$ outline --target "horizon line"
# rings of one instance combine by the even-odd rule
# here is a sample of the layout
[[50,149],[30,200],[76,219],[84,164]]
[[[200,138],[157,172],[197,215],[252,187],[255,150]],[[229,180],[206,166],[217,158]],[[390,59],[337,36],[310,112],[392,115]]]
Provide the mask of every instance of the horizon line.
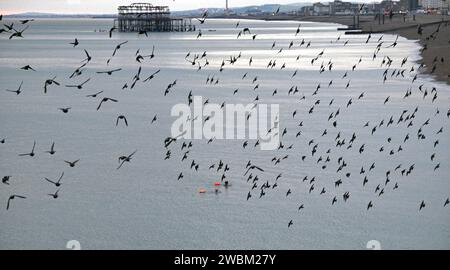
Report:
[[[5,16],[21,15],[27,13],[33,13],[44,14],[72,16],[81,15],[114,15],[118,13],[107,13],[109,12],[103,13],[98,12],[92,13],[88,12],[84,13],[72,13],[68,12],[48,11],[7,11],[1,14]],[[246,5],[229,7],[229,9],[244,8],[244,7],[261,6],[267,5],[282,6],[300,4],[312,4],[316,2],[325,3],[329,2],[333,2],[336,0],[328,0],[322,1],[312,0],[305,2],[297,2],[289,4],[285,4],[269,3],[258,5]],[[200,10],[215,9],[221,9],[225,10],[225,7],[204,7],[200,8],[192,9],[170,10],[173,12],[180,12]],[[347,2],[365,3],[364,0],[342,0],[340,1]],[[382,0],[374,0],[369,3],[374,3],[381,2]],[[396,0],[399,1],[401,0]]]

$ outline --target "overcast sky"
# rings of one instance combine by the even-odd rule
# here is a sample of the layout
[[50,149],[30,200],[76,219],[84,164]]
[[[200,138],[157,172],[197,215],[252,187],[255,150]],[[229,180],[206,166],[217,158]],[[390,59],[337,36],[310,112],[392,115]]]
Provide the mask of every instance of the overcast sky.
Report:
[[[63,13],[116,13],[118,5],[127,5],[134,2],[150,2],[155,5],[168,5],[173,10],[184,10],[208,7],[225,7],[225,0],[145,0],[147,1],[139,0],[55,0],[0,0],[0,14],[6,14],[26,12],[40,12]],[[317,0],[229,0],[229,6],[232,7],[260,4],[275,3],[280,4],[306,2],[314,2]]]

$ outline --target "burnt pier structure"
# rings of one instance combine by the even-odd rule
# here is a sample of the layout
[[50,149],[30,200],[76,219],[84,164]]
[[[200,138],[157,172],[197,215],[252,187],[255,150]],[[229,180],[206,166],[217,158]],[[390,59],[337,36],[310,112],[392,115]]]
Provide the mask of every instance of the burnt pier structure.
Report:
[[172,17],[168,6],[155,6],[149,3],[134,3],[128,6],[118,6],[118,17],[114,23],[120,32],[138,32],[142,31],[149,32],[178,32],[195,31],[195,27],[190,19]]

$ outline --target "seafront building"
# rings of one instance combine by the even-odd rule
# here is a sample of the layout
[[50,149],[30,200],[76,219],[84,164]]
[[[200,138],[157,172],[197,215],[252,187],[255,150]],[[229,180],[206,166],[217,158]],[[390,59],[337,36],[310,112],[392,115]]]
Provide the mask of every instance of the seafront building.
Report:
[[313,15],[322,16],[326,15],[330,15],[330,6],[327,2],[326,4],[318,2],[318,3],[313,4]]
[[420,0],[420,5],[425,9],[443,9],[448,8],[449,2],[450,2],[449,0],[445,1],[441,0]]
[[330,2],[330,14],[335,15],[352,15],[359,10],[362,5],[362,4],[355,3],[351,2],[345,2],[338,0],[333,1],[335,2]]
[[407,6],[409,11],[414,11],[418,9],[419,5],[419,0],[407,0]]
[[353,15],[357,14],[364,15],[393,12],[394,13],[407,13],[420,11],[423,13],[439,12],[443,14],[446,14],[450,8],[450,0],[383,0],[379,2],[367,3],[346,2],[341,0],[335,0],[331,2],[317,2],[310,6],[305,6],[300,9],[298,13],[305,16],[325,16],[329,15],[334,16]]

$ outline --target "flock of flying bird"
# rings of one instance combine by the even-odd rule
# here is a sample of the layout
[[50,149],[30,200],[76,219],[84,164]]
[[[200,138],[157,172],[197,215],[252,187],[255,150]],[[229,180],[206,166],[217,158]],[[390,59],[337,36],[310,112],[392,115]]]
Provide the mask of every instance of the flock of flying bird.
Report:
[[[295,98],[301,102],[311,101],[305,118],[319,110],[329,107],[327,127],[315,138],[306,139],[308,154],[300,155],[300,163],[312,159],[320,171],[332,170],[337,177],[334,182],[335,194],[329,204],[334,205],[340,201],[347,202],[351,197],[351,192],[339,190],[340,185],[351,180],[352,175],[347,169],[349,164],[345,157],[346,152],[355,149],[361,155],[366,151],[376,151],[386,154],[388,158],[406,149],[410,140],[424,141],[429,140],[427,133],[434,133],[438,136],[443,133],[444,127],[434,131],[426,129],[432,121],[431,117],[421,124],[413,122],[420,110],[419,106],[409,110],[400,110],[398,115],[392,115],[386,119],[379,119],[379,122],[368,122],[363,125],[362,132],[367,132],[372,136],[380,130],[392,126],[405,131],[401,144],[395,147],[391,144],[393,137],[386,138],[387,145],[376,149],[367,149],[366,143],[358,141],[360,137],[356,131],[348,138],[339,131],[340,115],[345,110],[349,110],[353,104],[364,99],[366,92],[361,92],[347,101],[336,109],[331,109],[335,103],[334,99],[326,101],[327,106],[319,106],[325,102],[318,97],[320,92],[343,82],[346,89],[351,88],[351,74],[364,61],[379,61],[384,71],[382,77],[383,83],[388,83],[390,79],[405,78],[419,70],[423,65],[407,67],[408,59],[404,58],[399,64],[401,68],[391,68],[395,61],[388,56],[379,56],[382,49],[397,47],[398,37],[394,42],[386,44],[382,36],[375,40],[369,33],[365,42],[366,47],[376,44],[371,58],[361,58],[346,71],[325,84],[317,83],[310,95],[300,94],[300,87],[295,85],[286,91],[287,96]],[[261,198],[271,191],[276,190],[283,178],[283,173],[279,173],[272,181],[261,181],[267,168],[250,161],[243,165],[244,170],[243,179],[252,185],[246,196],[247,200],[257,197]],[[274,126],[267,133],[280,132],[281,139],[276,154],[271,160],[274,169],[287,159],[292,159],[296,144],[285,145],[282,140],[289,134],[295,134],[295,140],[303,141],[304,122],[300,121],[295,130],[285,128],[281,130]],[[193,141],[183,141],[181,146],[177,144],[183,134],[176,137],[167,137],[163,143],[166,150],[164,160],[173,159],[173,152],[180,148],[181,162],[186,162],[191,170],[198,172],[203,165],[189,157],[195,147]],[[379,197],[388,192],[400,188],[399,182],[394,182],[393,178],[406,177],[413,173],[417,165],[413,164],[395,164],[392,169],[384,171],[385,178],[375,186],[374,193]],[[414,75],[403,99],[408,99],[412,94],[420,95],[424,101],[434,103],[438,96],[438,90],[434,87],[430,90],[423,85],[416,85],[417,75]],[[279,46],[275,40],[269,50],[276,50],[276,56],[290,49],[309,48],[313,43],[302,38],[301,25],[292,34],[293,39],[287,47]],[[184,61],[199,72],[209,67],[214,68],[208,59],[209,52],[205,51],[201,53],[188,52],[185,56]],[[228,67],[244,61],[250,70],[255,60],[250,55],[245,61],[243,53],[223,58],[217,71],[220,75]],[[319,195],[334,192],[327,190],[318,180],[319,176],[311,173],[299,180],[307,185],[308,192],[312,193],[318,190]],[[309,61],[312,66],[321,62],[318,73],[333,72],[334,64],[332,59],[324,60],[327,49],[323,49]],[[204,167],[221,174],[222,184],[227,188],[231,186],[226,174],[231,170],[231,163],[220,161]],[[147,76],[142,76],[142,68],[140,67],[130,82],[125,82],[121,89],[133,89],[137,83],[145,83],[155,78],[161,71],[160,69]],[[9,39],[21,38],[33,20],[21,20],[20,24],[25,26],[18,30],[13,23],[0,30],[0,33],[10,33]],[[68,78],[72,79],[81,76],[93,58],[87,50],[83,49],[85,57]],[[241,27],[241,21],[234,26],[237,30],[236,39],[248,38],[256,42],[259,36],[247,27]],[[374,162],[361,167],[359,174],[362,180],[360,184],[364,189],[369,182],[370,173],[378,167]],[[246,71],[242,76],[242,80],[250,80],[252,92],[257,95],[252,102],[256,105],[260,100],[257,90],[261,87],[258,76],[251,77]],[[103,90],[86,96],[99,100],[97,111],[108,104],[118,103],[118,99],[102,96]],[[56,87],[63,87],[58,78],[50,76],[43,81],[42,94],[46,94]],[[58,189],[54,192],[47,194],[50,198],[58,199],[64,172],[56,180],[45,178],[44,180]],[[155,45],[149,55],[137,50],[133,60],[140,64],[144,61],[155,57]],[[337,131],[337,137],[329,139],[333,146],[325,148],[317,142],[319,138],[329,135],[331,130]],[[276,57],[267,61],[266,69],[287,69],[287,63],[280,63]],[[118,170],[134,158],[137,150],[118,158]],[[83,89],[91,82],[92,78],[87,78],[80,83],[63,85],[68,88]],[[221,84],[219,75],[207,75],[206,85],[216,85]],[[27,195],[13,194],[7,199],[6,210],[11,209],[13,199],[26,199]],[[95,74],[111,76],[122,71],[122,67],[108,70],[97,71]],[[162,94],[168,97],[177,84],[177,79],[168,83]],[[124,41],[116,45],[107,63],[108,64],[128,41]],[[429,158],[435,172],[441,167],[434,152]],[[128,120],[125,115],[119,115],[115,120],[115,125],[123,124],[128,127]],[[35,157],[36,141],[29,152],[18,155],[22,157]],[[20,96],[24,81],[20,81],[16,89],[5,89]],[[67,45],[77,48],[82,42],[76,38]],[[2,184],[9,185],[13,176],[3,176]],[[25,71],[35,72],[37,68],[27,65],[20,68]],[[416,205],[419,211],[428,205],[423,199]],[[350,41],[342,41],[340,36],[331,43],[346,45]],[[375,206],[375,202],[370,199],[365,207],[368,211]],[[69,167],[75,167],[80,160],[65,161]],[[193,93],[191,90],[186,98],[189,105],[193,103]],[[292,111],[292,119],[298,119],[301,109]],[[55,156],[55,142],[46,153]],[[207,12],[198,21],[202,25],[207,21]],[[429,37],[434,39],[439,33],[440,25]],[[71,107],[58,108],[63,113],[70,113]],[[385,105],[392,100],[388,95],[380,105]],[[439,146],[439,138],[432,142],[434,150]],[[247,139],[242,146],[243,150],[250,147],[250,143]],[[196,38],[200,39],[205,35],[199,28]],[[445,208],[450,202],[449,198],[444,198],[442,204]],[[108,32],[110,38],[117,29],[113,26]],[[286,193],[286,197],[292,196],[294,190],[289,188]],[[281,90],[275,89],[271,96],[281,95]],[[177,178],[180,182],[185,176],[181,171]],[[296,69],[291,76],[292,81],[299,73]],[[233,89],[232,96],[239,95],[239,89]],[[298,205],[298,212],[306,207],[303,203]],[[198,121],[198,116],[187,119],[187,121]],[[331,157],[334,152],[339,156],[335,161]],[[151,119],[151,124],[157,121],[157,114]],[[288,221],[288,228],[294,224],[294,219]],[[0,143],[5,145],[7,138],[1,138]],[[440,115],[441,111],[437,108],[434,116]],[[144,31],[140,31],[138,35],[149,35]],[[450,108],[446,113],[446,117],[450,118]],[[261,145],[258,139],[253,146]],[[436,58],[435,63],[445,60]],[[209,139],[207,143],[213,143],[214,139]],[[294,60],[298,61],[303,56],[299,56]],[[422,29],[418,28],[418,33],[422,34]],[[211,117],[206,117],[203,121],[208,121]],[[416,133],[411,130],[417,128]]]

